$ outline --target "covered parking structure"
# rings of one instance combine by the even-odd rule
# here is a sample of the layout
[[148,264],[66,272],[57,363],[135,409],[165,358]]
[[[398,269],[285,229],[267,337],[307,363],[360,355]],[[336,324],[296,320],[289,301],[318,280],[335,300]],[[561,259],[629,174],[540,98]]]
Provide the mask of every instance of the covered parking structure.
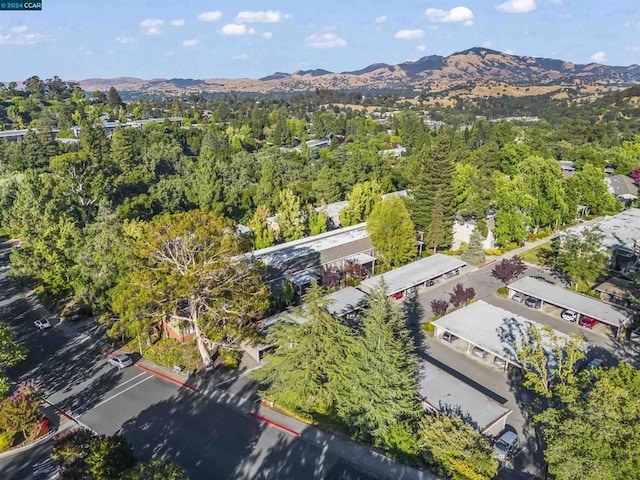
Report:
[[546,303],[564,309],[571,310],[582,316],[586,316],[613,327],[618,332],[620,327],[626,325],[630,317],[629,313],[624,309],[575,292],[570,291],[558,286],[528,277],[524,277],[509,285],[509,299],[517,292],[528,297],[533,297],[541,300],[542,304]]
[[367,293],[370,293],[384,281],[386,285],[388,294],[392,295],[404,292],[410,289],[418,287],[447,274],[457,273],[467,264],[459,259],[442,254],[435,254],[382,274],[370,278],[363,281],[359,284],[358,288]]
[[501,405],[466,383],[432,364],[426,362],[421,366],[419,390],[423,405],[426,409],[435,412],[440,412],[448,415],[461,417],[465,422],[471,425],[483,435],[496,436],[505,429],[507,418],[512,410]]
[[[456,337],[455,342],[465,342],[465,351],[470,354],[475,346],[492,355],[488,360],[498,358],[506,361],[507,365],[512,365],[521,368],[516,352],[521,345],[528,340],[528,328],[533,327],[540,329],[544,326],[503,309],[480,300],[467,306],[452,312],[433,322],[436,338],[442,338],[443,334],[448,333]],[[561,339],[569,339],[568,335],[554,330],[554,334]],[[551,349],[545,349],[551,365],[553,362],[553,355]]]
[[364,292],[353,287],[347,287],[330,294],[325,297],[328,300],[327,311],[332,314],[337,316],[350,318],[355,315],[367,305],[369,296]]

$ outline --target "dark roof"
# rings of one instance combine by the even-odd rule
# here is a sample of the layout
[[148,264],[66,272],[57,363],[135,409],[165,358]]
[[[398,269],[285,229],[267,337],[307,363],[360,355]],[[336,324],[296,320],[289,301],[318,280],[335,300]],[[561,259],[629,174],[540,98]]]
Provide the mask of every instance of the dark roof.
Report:
[[635,184],[632,178],[624,175],[613,175],[608,179],[612,192],[617,196],[631,196],[638,197],[638,188]]

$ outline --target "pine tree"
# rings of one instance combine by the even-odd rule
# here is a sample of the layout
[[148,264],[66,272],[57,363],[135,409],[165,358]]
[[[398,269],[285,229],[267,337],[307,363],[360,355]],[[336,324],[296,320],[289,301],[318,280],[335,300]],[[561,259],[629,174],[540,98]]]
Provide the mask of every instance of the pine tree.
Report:
[[435,254],[437,250],[437,246],[444,246],[447,238],[444,214],[444,209],[442,204],[440,192],[437,192],[434,201],[433,209],[431,213],[431,219],[426,231],[425,240],[427,247],[432,248]]
[[111,109],[116,109],[122,105],[123,103],[121,98],[115,87],[110,87],[110,88],[107,95],[107,103]]
[[276,218],[280,231],[279,236],[286,242],[302,238],[304,235],[304,229],[305,227],[301,210],[300,198],[294,194],[293,190],[285,189],[279,193],[279,206]]
[[456,191],[453,183],[455,172],[455,168],[450,146],[451,140],[447,134],[439,133],[433,146],[425,146],[419,153],[419,170],[413,188],[413,200],[411,204],[412,219],[419,231],[428,232],[434,213],[435,198],[439,192],[443,210],[443,222],[446,235],[443,242],[448,245],[452,238],[452,227],[456,204]]
[[418,365],[413,350],[409,332],[405,327],[405,320],[391,304],[385,287],[381,286],[372,293],[369,307],[365,310],[362,321],[362,335],[358,337],[357,347],[352,358],[345,359],[346,370],[342,378],[338,400],[337,413],[344,423],[353,431],[357,438],[368,440],[379,446],[390,447],[387,442],[395,425],[417,419],[422,411],[418,398]]
[[324,165],[319,171],[316,179],[312,184],[313,191],[317,200],[321,203],[330,203],[335,202],[341,199],[342,194],[339,183],[334,171],[327,165]]
[[260,396],[297,413],[311,418],[315,415],[334,413],[338,388],[337,384],[343,373],[346,361],[354,347],[354,333],[350,328],[342,324],[326,310],[327,303],[323,289],[314,283],[304,297],[305,308],[297,310],[297,314],[305,318],[306,322],[300,325],[294,322],[277,324],[273,329],[270,339],[275,348],[275,352],[269,356],[269,361],[264,367],[253,372],[252,376],[265,384],[269,385],[268,389],[259,392]]
[[469,243],[468,247],[463,253],[461,257],[463,261],[473,265],[478,265],[483,263],[486,259],[483,247],[483,241],[484,239],[478,228],[474,228],[470,236]]

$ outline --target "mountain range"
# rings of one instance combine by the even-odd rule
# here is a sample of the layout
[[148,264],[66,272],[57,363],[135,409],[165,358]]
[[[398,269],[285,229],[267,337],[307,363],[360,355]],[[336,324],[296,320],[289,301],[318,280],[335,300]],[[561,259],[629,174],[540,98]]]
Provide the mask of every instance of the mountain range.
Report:
[[80,84],[85,91],[106,90],[113,86],[120,91],[135,94],[146,94],[175,95],[189,93],[234,93],[279,94],[302,92],[318,89],[398,92],[430,95],[435,97],[456,95],[477,96],[515,96],[548,94],[560,98],[575,95],[592,95],[596,93],[628,87],[640,83],[640,66],[607,66],[595,63],[579,64],[556,59],[514,55],[485,48],[476,47],[446,56],[433,55],[395,65],[376,63],[358,70],[337,73],[321,69],[298,71],[291,73],[277,72],[259,79],[242,78],[238,79],[153,79],[149,80],[127,77],[108,79],[96,78],[81,80]]

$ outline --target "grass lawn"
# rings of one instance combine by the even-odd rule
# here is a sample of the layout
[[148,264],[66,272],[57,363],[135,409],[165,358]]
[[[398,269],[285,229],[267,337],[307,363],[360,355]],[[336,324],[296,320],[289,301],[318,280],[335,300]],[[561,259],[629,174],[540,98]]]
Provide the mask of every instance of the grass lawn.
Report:
[[524,252],[520,256],[524,262],[542,265],[542,259],[537,256],[541,251],[550,247],[551,241],[548,241],[538,246]]

